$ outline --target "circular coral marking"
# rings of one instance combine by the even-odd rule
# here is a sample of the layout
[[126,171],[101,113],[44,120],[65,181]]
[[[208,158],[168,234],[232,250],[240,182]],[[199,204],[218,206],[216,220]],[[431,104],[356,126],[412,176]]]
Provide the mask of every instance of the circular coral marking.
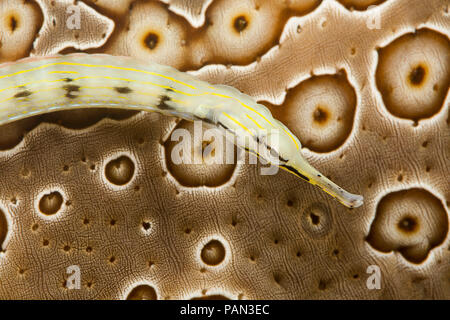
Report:
[[134,175],[135,170],[135,166],[133,162],[129,157],[125,156],[121,156],[116,159],[109,162],[105,167],[105,176],[110,183],[121,186],[126,184],[130,182]]
[[313,113],[313,118],[314,122],[321,125],[325,124],[330,117],[330,115],[327,109],[324,107],[320,105],[319,104]]
[[418,65],[414,67],[411,71],[408,76],[408,82],[411,86],[416,87],[421,87],[426,81],[429,71],[428,67],[424,64],[418,64]]
[[249,23],[249,19],[245,14],[241,14],[233,19],[233,27],[236,32],[240,33],[242,32],[248,27]]
[[55,191],[48,194],[46,194],[40,199],[39,204],[39,209],[43,214],[47,215],[51,215],[55,214],[60,210],[64,200],[62,196],[59,192]]
[[151,50],[153,50],[157,47],[161,40],[161,38],[159,34],[153,31],[148,31],[143,38],[143,45],[147,48]]
[[201,252],[201,258],[204,263],[208,265],[215,266],[219,264],[224,260],[226,252],[225,249],[224,245],[219,241],[214,239],[207,243],[203,248]]
[[407,217],[403,217],[398,223],[397,226],[400,231],[407,233],[412,233],[418,230],[419,226],[418,222],[414,217],[406,216]]
[[127,299],[128,300],[157,300],[157,294],[154,288],[148,285],[140,285],[132,289],[132,291],[128,294]]

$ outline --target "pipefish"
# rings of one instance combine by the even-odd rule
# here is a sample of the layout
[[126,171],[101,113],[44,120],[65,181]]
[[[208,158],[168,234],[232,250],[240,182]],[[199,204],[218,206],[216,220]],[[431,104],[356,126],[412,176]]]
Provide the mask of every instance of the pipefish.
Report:
[[[267,161],[322,189],[344,205],[351,208],[361,206],[363,202],[362,196],[349,193],[334,183],[310,165],[302,155],[300,141],[287,127],[273,117],[270,111],[251,97],[230,86],[220,85],[212,85],[170,67],[151,62],[142,62],[129,57],[122,57],[100,54],[72,54],[38,58],[27,58],[11,63],[0,64],[0,125],[35,115],[63,110],[105,106],[116,108],[140,110],[175,116],[192,121],[199,120],[221,128],[245,139],[235,139],[234,142],[238,147],[257,154]],[[277,143],[273,144],[275,136]]]

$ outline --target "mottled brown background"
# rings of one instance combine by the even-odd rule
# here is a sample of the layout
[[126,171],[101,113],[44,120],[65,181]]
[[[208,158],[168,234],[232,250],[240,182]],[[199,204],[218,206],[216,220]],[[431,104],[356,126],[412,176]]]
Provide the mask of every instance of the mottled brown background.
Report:
[[[324,193],[283,171],[274,176],[261,176],[256,165],[175,165],[169,160],[171,130],[180,126],[192,131],[192,124],[159,115],[102,109],[55,113],[28,119],[0,127],[0,298],[38,299],[179,299],[204,298],[257,299],[450,299],[450,240],[448,234],[450,190],[449,176],[450,142],[449,88],[450,76],[450,8],[446,0],[323,0],[163,0],[159,1],[91,0],[75,2],[81,13],[81,29],[67,28],[68,8],[74,1],[24,1],[0,0],[0,62],[13,61],[31,55],[38,56],[79,51],[125,55],[170,65],[211,82],[232,85],[267,105],[302,141],[307,160],[341,186],[366,198],[364,206],[350,211]],[[81,270],[81,289],[66,289],[66,267],[77,264]],[[381,272],[381,290],[367,289],[368,266],[378,265]]]

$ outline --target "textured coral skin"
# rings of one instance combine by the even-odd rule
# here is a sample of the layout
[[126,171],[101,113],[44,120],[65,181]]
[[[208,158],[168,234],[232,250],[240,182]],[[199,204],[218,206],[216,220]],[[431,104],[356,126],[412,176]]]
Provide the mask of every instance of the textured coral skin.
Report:
[[[449,93],[450,25],[449,6],[445,0],[239,1],[198,1],[194,8],[189,1],[85,1],[81,6],[89,15],[88,24],[101,26],[95,34],[80,28],[78,36],[65,34],[59,23],[52,27],[52,17],[61,17],[70,1],[52,9],[52,1],[40,0],[11,11],[8,1],[0,2],[0,62],[13,61],[26,56],[81,50],[134,56],[178,67],[210,82],[233,85],[267,105],[304,143],[307,160],[338,183],[365,196],[365,206],[348,211],[314,188],[281,171],[277,176],[259,176],[258,166],[248,165],[182,167],[169,162],[170,134],[176,126],[192,130],[188,122],[153,114],[97,109],[48,114],[0,127],[0,298],[87,299],[169,299],[212,298],[247,299],[400,299],[450,299],[450,239],[448,234],[450,190],[448,180],[450,133]],[[81,271],[81,290],[68,290],[66,267],[78,265]],[[382,277],[380,290],[369,290],[366,285],[370,265],[379,265]],[[57,41],[51,41],[48,27],[58,34]],[[380,29],[371,27],[379,16]],[[415,103],[401,104],[411,98]],[[31,23],[21,24],[27,17]]]

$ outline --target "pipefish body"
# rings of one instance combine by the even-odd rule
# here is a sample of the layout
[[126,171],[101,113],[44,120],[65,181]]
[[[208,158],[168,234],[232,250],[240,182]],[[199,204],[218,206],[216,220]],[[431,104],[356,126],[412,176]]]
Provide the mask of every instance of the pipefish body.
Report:
[[[311,184],[316,185],[346,206],[351,208],[363,205],[363,197],[347,192],[320,173],[305,160],[301,153],[301,143],[287,127],[273,117],[268,109],[250,97],[231,87],[222,85],[212,85],[170,67],[150,62],[142,62],[129,57],[120,57],[101,54],[71,54],[39,58],[27,58],[11,63],[0,64],[0,125],[35,115],[63,110],[105,106],[116,108],[153,111],[190,120],[200,120],[219,127],[238,136],[246,135],[245,139],[233,140],[238,147],[257,154],[269,162],[277,165]],[[276,135],[277,145],[271,142]],[[262,149],[268,151],[263,153],[257,151]]]

